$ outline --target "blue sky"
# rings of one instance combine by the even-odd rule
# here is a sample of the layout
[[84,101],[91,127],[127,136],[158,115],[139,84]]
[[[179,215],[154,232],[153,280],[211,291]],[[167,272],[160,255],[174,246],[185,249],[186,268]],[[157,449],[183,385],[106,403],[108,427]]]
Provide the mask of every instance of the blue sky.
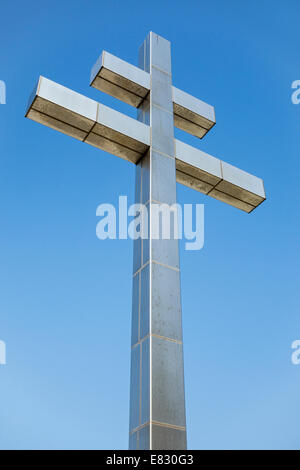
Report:
[[300,336],[299,293],[299,182],[300,107],[291,103],[291,83],[300,78],[299,45],[299,1],[265,1],[255,2],[223,1],[64,1],[7,2],[1,6],[0,78],[7,85],[7,105],[0,105],[0,203],[1,219],[0,242],[0,337],[7,345],[7,364],[0,367],[0,449],[127,449],[128,437],[132,240],[101,241],[96,238],[96,208],[101,202],[116,203],[119,195],[128,195],[129,203],[133,202],[134,165],[24,118],[27,100],[40,74],[132,116],[136,110],[89,87],[90,69],[103,49],[137,65],[137,49],[150,30],[172,41],[173,85],[215,106],[217,124],[202,141],[176,130],[176,136],[182,140],[264,179],[268,199],[250,215],[182,186],[177,187],[178,203],[205,203],[205,246],[200,252],[185,251],[181,242],[181,270],[188,447],[192,449],[299,448],[299,403],[300,367],[291,364],[291,343]]

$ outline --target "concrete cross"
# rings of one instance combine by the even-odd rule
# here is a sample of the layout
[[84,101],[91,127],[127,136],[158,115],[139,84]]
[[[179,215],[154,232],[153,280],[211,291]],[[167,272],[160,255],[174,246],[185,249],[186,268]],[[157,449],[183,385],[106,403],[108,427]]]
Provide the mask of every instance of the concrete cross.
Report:
[[151,208],[158,203],[176,204],[176,181],[238,208],[248,213],[254,210],[266,197],[262,180],[174,138],[174,126],[201,138],[215,125],[215,115],[213,107],[172,86],[170,42],[150,31],[139,50],[139,67],[134,66],[106,52],[102,53],[91,72],[91,85],[137,108],[138,120],[133,119],[43,77],[39,79],[28,106],[27,117],[136,164],[136,181],[135,186],[136,202],[145,204],[149,210],[149,238],[134,240],[131,361],[129,449],[186,449],[186,427],[181,314],[180,272],[177,239],[153,239],[154,222]]

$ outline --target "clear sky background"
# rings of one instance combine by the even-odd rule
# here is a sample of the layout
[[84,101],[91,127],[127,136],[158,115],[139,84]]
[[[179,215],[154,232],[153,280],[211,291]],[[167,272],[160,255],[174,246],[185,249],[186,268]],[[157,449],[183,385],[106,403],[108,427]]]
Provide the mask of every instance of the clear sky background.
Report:
[[173,85],[215,106],[217,124],[203,140],[176,131],[176,137],[264,179],[268,200],[250,215],[182,186],[177,187],[178,203],[205,203],[205,246],[200,252],[185,251],[181,241],[181,267],[188,444],[190,449],[300,448],[299,433],[300,407],[299,401],[300,367],[291,363],[291,343],[300,337],[299,288],[299,189],[300,107],[291,103],[291,82],[300,78],[299,42],[300,8],[297,0],[248,2],[215,0],[209,1],[60,1],[42,2],[30,1],[1,3],[0,79],[7,84],[7,105],[0,105],[0,337],[7,345],[7,365],[0,367],[0,449],[127,449],[128,441],[132,240],[101,241],[96,238],[96,207],[103,202],[116,204],[119,195],[128,195],[128,203],[133,203],[134,165],[24,118],[28,98],[38,78],[42,75],[134,117],[134,109],[89,87],[90,69],[103,49],[137,66],[137,49],[150,30],[172,41]]

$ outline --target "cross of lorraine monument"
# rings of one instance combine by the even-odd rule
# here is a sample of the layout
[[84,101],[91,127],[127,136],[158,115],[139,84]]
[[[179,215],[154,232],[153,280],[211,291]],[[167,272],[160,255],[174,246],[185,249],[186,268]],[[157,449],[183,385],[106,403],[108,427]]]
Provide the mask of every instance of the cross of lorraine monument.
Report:
[[41,76],[29,102],[26,117],[134,163],[136,167],[135,201],[147,205],[149,216],[149,237],[145,239],[139,238],[134,241],[131,354],[129,449],[187,449],[181,309],[180,271],[177,239],[155,239],[151,236],[154,230],[154,220],[151,208],[156,204],[165,203],[169,205],[176,203],[176,181],[249,213],[266,199],[262,180],[174,138],[174,126],[202,139],[215,123],[215,115],[213,107],[172,86],[170,42],[151,31],[139,49],[139,67],[134,66],[104,51],[92,69],[91,76],[91,86],[107,93],[137,108],[137,120],[131,118]]

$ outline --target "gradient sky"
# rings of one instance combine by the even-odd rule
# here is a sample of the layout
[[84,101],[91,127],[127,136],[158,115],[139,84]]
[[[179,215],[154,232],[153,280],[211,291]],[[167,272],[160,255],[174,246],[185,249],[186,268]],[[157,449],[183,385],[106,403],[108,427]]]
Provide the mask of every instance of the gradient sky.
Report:
[[96,238],[96,207],[103,202],[115,204],[119,195],[128,195],[129,204],[133,202],[134,165],[24,118],[27,101],[38,77],[42,75],[134,117],[134,109],[88,86],[90,69],[103,49],[136,65],[138,48],[150,30],[172,41],[173,85],[215,106],[217,124],[202,141],[177,130],[174,135],[182,140],[264,179],[268,200],[250,215],[182,186],[177,187],[178,203],[205,203],[205,246],[200,252],[184,251],[184,242],[180,244],[188,447],[192,449],[300,449],[299,432],[300,408],[299,401],[300,367],[291,363],[291,343],[300,336],[299,293],[299,188],[300,107],[291,103],[291,83],[300,78],[299,43],[299,2],[295,0],[249,2],[215,0],[209,1],[61,1],[4,2],[1,6],[0,78],[7,85],[7,105],[0,105],[0,290],[0,339],[7,343],[7,364],[0,367],[0,449],[127,449],[128,441],[132,240],[101,241]]

